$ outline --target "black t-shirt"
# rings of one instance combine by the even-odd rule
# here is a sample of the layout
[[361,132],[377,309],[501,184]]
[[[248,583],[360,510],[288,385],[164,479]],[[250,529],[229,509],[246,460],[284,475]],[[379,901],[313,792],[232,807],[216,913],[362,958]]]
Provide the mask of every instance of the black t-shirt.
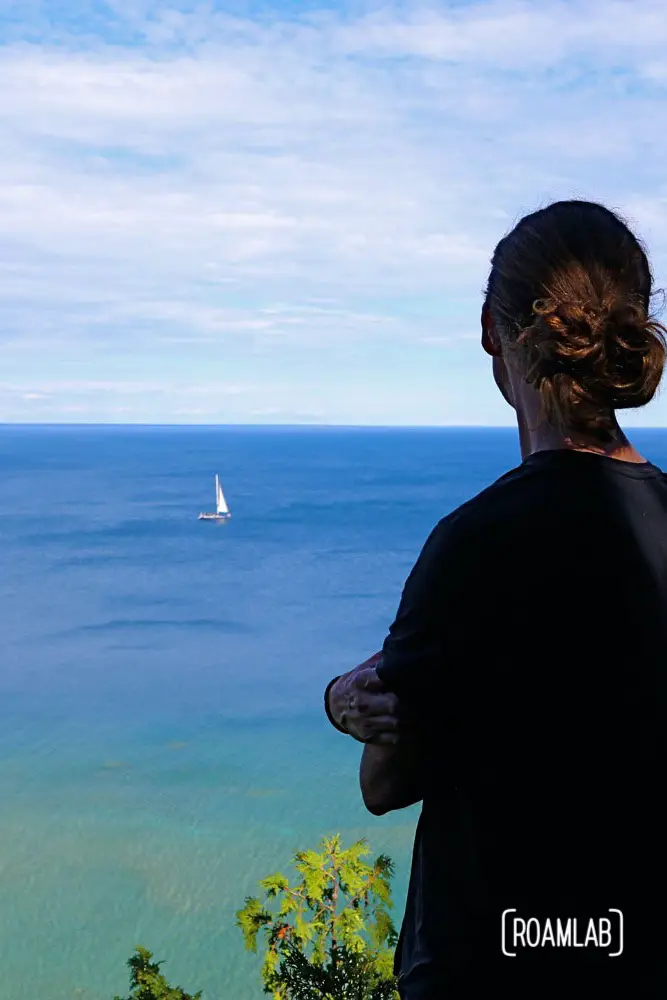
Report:
[[[655,465],[628,463],[590,453],[558,450],[538,452],[436,525],[405,585],[397,616],[383,647],[380,677],[416,713],[423,742],[423,804],[416,837],[407,905],[396,957],[403,995],[411,1000],[486,996],[488,987],[520,989],[537,998],[568,989],[577,998],[584,989],[633,998],[667,996],[667,972],[658,968],[667,958],[667,829],[664,819],[667,672],[667,477]],[[502,951],[503,911],[505,923],[507,956]],[[620,956],[620,917],[623,913],[623,950]]]

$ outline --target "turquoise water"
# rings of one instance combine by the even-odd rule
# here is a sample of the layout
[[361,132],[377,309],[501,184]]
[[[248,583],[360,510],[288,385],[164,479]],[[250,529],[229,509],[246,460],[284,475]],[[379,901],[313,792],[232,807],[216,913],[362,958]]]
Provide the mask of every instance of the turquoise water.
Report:
[[[321,713],[321,693],[328,678],[356,664],[379,647],[396,609],[402,585],[426,536],[438,519],[519,461],[516,434],[503,430],[401,430],[0,427],[0,539],[3,555],[0,579],[0,999],[105,1000],[128,989],[124,962],[140,942],[164,959],[169,978],[192,990],[203,989],[205,1000],[261,1000],[258,960],[245,952],[233,915],[264,874],[287,867],[292,852],[336,831],[347,841],[368,836],[375,854],[385,850],[396,860],[396,919],[401,917],[417,808],[376,819],[364,812],[357,787],[359,747],[331,729]],[[197,522],[198,511],[212,508],[214,473],[219,471],[234,517],[225,525]],[[667,433],[655,431],[634,435],[649,457],[667,467]]]

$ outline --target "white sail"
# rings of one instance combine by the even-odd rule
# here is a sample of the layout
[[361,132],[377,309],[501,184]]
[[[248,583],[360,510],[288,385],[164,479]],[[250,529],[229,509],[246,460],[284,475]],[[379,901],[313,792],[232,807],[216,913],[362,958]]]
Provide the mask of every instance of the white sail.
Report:
[[216,512],[219,514],[226,514],[230,512],[221,486],[217,474],[216,476]]

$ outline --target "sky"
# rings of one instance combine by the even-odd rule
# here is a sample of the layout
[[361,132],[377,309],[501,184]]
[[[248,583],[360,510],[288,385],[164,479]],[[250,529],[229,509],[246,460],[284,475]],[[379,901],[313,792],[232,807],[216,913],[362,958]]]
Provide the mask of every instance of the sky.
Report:
[[[659,288],[667,270],[667,23],[662,0],[488,0],[472,3],[341,3],[300,0],[216,3],[191,0],[0,0],[0,422],[424,424],[511,425],[512,413],[497,393],[479,341],[479,313],[493,247],[523,214],[559,198],[591,198],[621,211],[648,244]],[[624,423],[667,426],[667,393]]]

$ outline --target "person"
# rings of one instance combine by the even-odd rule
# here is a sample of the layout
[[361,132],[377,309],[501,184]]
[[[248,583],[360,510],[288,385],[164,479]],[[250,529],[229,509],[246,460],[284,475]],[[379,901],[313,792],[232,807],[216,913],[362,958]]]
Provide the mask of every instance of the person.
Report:
[[421,802],[406,907],[395,954],[401,1000],[477,998],[505,991],[515,997],[586,996],[637,998],[667,996],[664,789],[667,688],[667,477],[637,450],[618,425],[616,411],[648,404],[658,388],[665,358],[665,330],[652,315],[652,276],[645,250],[621,218],[598,203],[559,201],[523,218],[495,249],[481,316],[482,339],[499,391],[516,412],[522,463],[436,524],[405,584],[397,614],[379,653],[329,684],[324,699],[331,723],[364,743],[360,772],[363,800],[377,816]]

